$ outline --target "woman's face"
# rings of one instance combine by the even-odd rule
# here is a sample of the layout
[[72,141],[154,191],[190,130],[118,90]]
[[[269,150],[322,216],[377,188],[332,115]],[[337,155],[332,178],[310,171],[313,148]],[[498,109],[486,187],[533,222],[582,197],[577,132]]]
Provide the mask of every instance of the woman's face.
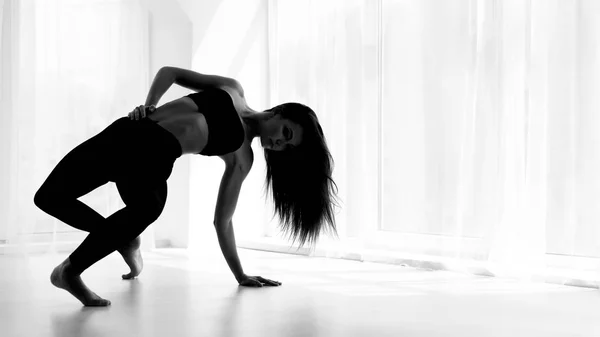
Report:
[[263,133],[261,136],[261,144],[263,148],[275,151],[282,151],[296,147],[301,143],[303,134],[302,128],[299,124],[283,118],[279,115],[275,115],[265,123],[265,128]]

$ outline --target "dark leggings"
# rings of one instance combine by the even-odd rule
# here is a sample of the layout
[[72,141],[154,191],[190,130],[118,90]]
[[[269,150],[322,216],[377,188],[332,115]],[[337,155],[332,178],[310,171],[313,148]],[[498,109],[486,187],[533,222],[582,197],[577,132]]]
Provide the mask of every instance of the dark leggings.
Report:
[[[74,272],[80,273],[101,259],[130,242],[138,236],[159,217],[164,207],[167,196],[167,180],[171,173],[174,161],[181,156],[181,148],[176,138],[170,133],[148,118],[137,121],[124,117],[115,121],[101,132],[73,149],[56,166],[36,193],[34,199],[35,204],[43,211],[69,225],[78,229],[90,232],[83,242],[69,257]],[[126,206],[106,218],[77,199],[110,181],[115,182],[119,193]]]

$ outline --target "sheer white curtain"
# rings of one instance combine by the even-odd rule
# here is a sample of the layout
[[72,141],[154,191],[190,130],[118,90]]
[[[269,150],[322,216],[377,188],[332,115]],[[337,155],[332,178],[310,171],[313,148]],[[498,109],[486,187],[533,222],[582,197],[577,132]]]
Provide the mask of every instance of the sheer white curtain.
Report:
[[[39,210],[33,203],[33,195],[60,159],[74,147],[100,131],[116,119],[123,116],[145,99],[148,87],[148,45],[147,12],[138,0],[5,0],[3,8],[1,56],[2,64],[0,107],[2,118],[2,162],[0,199],[3,217],[0,223],[0,238],[6,246],[16,248],[20,251],[45,251],[78,243],[86,233],[77,231]],[[124,206],[111,182],[80,199],[105,216]]]
[[359,254],[367,249],[435,257],[459,266],[475,261],[486,273],[527,278],[548,274],[558,259],[578,273],[597,265],[600,215],[600,114],[600,58],[600,4],[593,0],[568,1],[550,0],[458,0],[454,1],[368,0],[339,0],[313,1],[271,0],[270,5],[270,45],[272,102],[301,101],[313,107],[321,121],[336,163],[335,176],[343,203],[338,219],[343,238],[341,242],[322,242],[321,248],[349,249]]

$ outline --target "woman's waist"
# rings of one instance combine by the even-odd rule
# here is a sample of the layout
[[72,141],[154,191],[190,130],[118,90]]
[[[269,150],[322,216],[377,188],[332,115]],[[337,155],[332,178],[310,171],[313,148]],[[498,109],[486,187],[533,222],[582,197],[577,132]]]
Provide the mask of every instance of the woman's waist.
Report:
[[188,97],[181,97],[181,98],[171,101],[155,109],[156,110],[147,116],[147,117],[155,121],[159,122],[175,118],[178,118],[183,115],[184,116],[198,114],[198,109],[192,99]]
[[154,121],[156,125],[167,132],[178,142],[183,154],[193,153],[197,153],[202,151],[208,142],[208,128],[206,122],[206,120],[202,114],[196,113],[195,116],[183,116],[168,118],[162,120]]

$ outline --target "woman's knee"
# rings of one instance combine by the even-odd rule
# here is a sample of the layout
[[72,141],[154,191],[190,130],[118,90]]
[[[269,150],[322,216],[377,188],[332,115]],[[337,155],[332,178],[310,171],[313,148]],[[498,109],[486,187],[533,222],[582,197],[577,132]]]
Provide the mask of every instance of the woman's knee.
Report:
[[35,205],[39,208],[43,210],[50,208],[55,200],[52,196],[47,190],[47,189],[42,186],[35,194],[33,200]]
[[60,205],[67,197],[65,193],[65,188],[51,184],[46,181],[37,191],[34,196],[33,200],[35,205],[39,208],[45,211],[55,208],[56,205]]

